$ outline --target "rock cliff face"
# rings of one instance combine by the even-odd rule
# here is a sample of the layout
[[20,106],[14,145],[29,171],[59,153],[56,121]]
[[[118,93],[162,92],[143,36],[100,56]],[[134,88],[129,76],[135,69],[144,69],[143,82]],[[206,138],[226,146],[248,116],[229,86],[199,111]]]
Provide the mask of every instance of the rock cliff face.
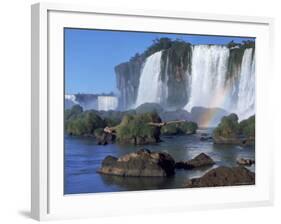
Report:
[[117,87],[120,92],[119,103],[119,109],[124,110],[130,109],[133,107],[137,97],[137,93],[139,84],[139,80],[142,67],[144,60],[142,57],[137,57],[127,62],[120,64],[115,67],[116,79],[117,83]]
[[162,95],[162,102],[160,102],[164,108],[168,108],[170,110],[176,110],[184,107],[189,99],[190,90],[186,87],[190,84],[191,77],[192,51],[192,47],[189,43],[181,42],[175,42],[170,48],[165,50],[162,55],[161,74],[161,78],[162,87],[161,91]]

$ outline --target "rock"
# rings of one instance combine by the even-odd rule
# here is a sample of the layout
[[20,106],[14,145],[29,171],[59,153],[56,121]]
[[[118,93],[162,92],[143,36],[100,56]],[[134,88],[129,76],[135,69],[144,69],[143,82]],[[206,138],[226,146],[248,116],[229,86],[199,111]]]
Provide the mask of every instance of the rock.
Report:
[[111,144],[115,142],[116,137],[114,133],[111,134],[111,133],[104,132],[103,129],[98,129],[96,130],[95,130],[94,134],[97,141],[97,144],[100,145],[104,145]]
[[247,159],[241,158],[237,160],[237,164],[239,165],[246,166],[252,166],[250,165],[255,164],[255,160],[249,159]]
[[234,167],[233,168],[227,167],[219,167],[211,170],[199,178],[194,178],[188,181],[185,187],[193,188],[194,187],[208,187],[225,186],[246,185],[251,185],[255,184],[255,173],[252,172],[245,168],[246,167]]
[[102,165],[98,172],[102,174],[116,175],[121,176],[133,176],[137,177],[144,176],[169,176],[174,175],[175,162],[173,158],[167,153],[161,152],[152,152],[146,149],[142,149],[135,152],[127,154],[118,158],[112,156],[108,156],[102,161]]
[[192,169],[205,166],[209,166],[215,164],[215,163],[212,158],[207,155],[203,153],[200,154],[194,158],[188,161],[181,161],[176,163],[175,166],[176,168],[181,169]]
[[172,123],[174,121],[170,121],[170,123],[168,123],[161,128],[161,134],[164,135],[181,135],[185,134],[188,135],[195,134],[198,128],[198,126],[195,122],[185,121],[180,121]]
[[242,144],[243,140],[236,137],[231,137],[233,138],[229,137],[215,136],[213,136],[214,143],[217,144],[236,144],[238,145]]
[[210,136],[201,136],[200,139],[200,141],[210,141],[214,139]]

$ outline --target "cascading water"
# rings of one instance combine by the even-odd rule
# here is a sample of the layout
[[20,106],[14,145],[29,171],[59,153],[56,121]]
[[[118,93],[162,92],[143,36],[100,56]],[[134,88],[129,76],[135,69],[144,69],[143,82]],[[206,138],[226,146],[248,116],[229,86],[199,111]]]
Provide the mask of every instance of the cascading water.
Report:
[[[254,48],[231,48],[221,45],[194,45],[191,49],[192,53],[191,59],[188,63],[192,69],[186,70],[183,81],[186,83],[187,104],[183,108],[190,112],[193,107],[220,108],[232,113],[236,113],[240,120],[247,118],[255,113],[255,61]],[[177,67],[174,71],[168,68],[173,59],[168,57],[163,60],[164,51],[159,51],[148,57],[144,63],[143,68],[141,72],[135,106],[136,107],[144,103],[160,103],[164,108],[169,109],[166,104],[170,91],[175,91],[173,86],[168,82],[176,76]],[[166,69],[163,71],[160,69]]]
[[[160,104],[165,106],[166,102],[165,99],[169,98],[168,97],[168,78],[169,80],[168,73],[168,65],[165,69],[164,73],[164,77],[162,79],[160,78],[159,77],[157,86],[159,87],[157,91],[159,92],[157,93],[160,99],[159,98]],[[169,62],[169,58],[167,56],[166,62],[166,66]]]
[[76,100],[76,96],[74,95],[66,94],[65,97],[65,108],[68,109],[72,108],[73,106],[78,104],[80,103]]
[[190,96],[188,103],[185,108],[190,111],[194,106],[211,107],[220,107],[224,108],[228,106],[221,104],[218,99],[222,94],[226,94],[225,87],[224,83],[226,78],[228,61],[229,55],[229,50],[227,47],[214,45],[210,46],[206,45],[198,45],[193,47],[192,62],[192,67],[191,82],[189,82]]
[[[235,72],[239,71],[238,76],[238,83],[228,81],[228,66],[230,53],[230,49],[224,46],[212,45],[211,46],[205,45],[198,45],[193,47],[192,69],[191,80],[188,85],[188,89],[191,90],[189,99],[185,109],[189,111],[194,107],[199,106],[212,108],[216,107],[224,109],[227,111],[237,113],[240,120],[247,118],[255,113],[255,58],[253,48],[248,48],[244,50],[241,64],[241,68],[236,68]],[[237,97],[234,96],[236,92]]]
[[161,97],[160,92],[161,86],[160,80],[161,64],[161,60],[162,52],[160,51],[153,54],[147,58],[144,64],[144,66],[141,73],[138,91],[136,103],[136,107],[144,103],[152,102],[159,103],[160,103],[161,99],[159,98]]
[[118,104],[118,98],[115,96],[98,96],[98,110],[107,111],[111,110],[115,110],[117,108]]
[[254,49],[250,48],[245,50],[242,61],[240,79],[238,93],[238,99],[236,112],[240,115],[240,119],[244,119],[248,117],[253,114],[254,114],[255,110],[255,55],[253,58],[253,50]]

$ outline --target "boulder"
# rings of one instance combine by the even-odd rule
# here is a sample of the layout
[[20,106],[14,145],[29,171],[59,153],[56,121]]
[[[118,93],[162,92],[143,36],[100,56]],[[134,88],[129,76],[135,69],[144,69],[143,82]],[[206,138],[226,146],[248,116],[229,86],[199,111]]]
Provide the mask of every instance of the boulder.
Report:
[[194,158],[188,161],[181,161],[176,163],[175,166],[176,168],[181,169],[192,169],[201,167],[205,166],[209,166],[215,164],[215,163],[212,158],[207,155],[203,153],[200,154]]
[[116,138],[115,133],[108,133],[106,132],[102,129],[96,129],[94,133],[95,138],[96,138],[98,146],[99,145],[105,145],[114,143]]
[[98,145],[104,145],[111,144],[115,142],[115,135],[114,135],[107,133],[103,133],[98,139],[97,137],[98,143],[97,141]]
[[200,139],[200,141],[212,141],[213,140],[212,136],[201,136]]
[[144,176],[148,177],[149,176],[169,176],[174,175],[175,162],[173,158],[167,153],[163,152],[152,152],[146,149],[142,149],[135,152],[127,154],[118,158],[112,156],[108,156],[102,161],[102,165],[98,172],[102,174],[114,175],[123,176],[133,176],[137,177]]
[[236,161],[238,165],[247,166],[252,166],[250,165],[255,164],[255,160],[249,159],[239,158],[241,159],[239,159]]
[[241,166],[237,167],[223,167],[223,166],[211,170],[209,171],[201,177],[199,178],[194,178],[188,181],[185,187],[191,188],[198,187],[208,187],[225,186],[246,185],[251,185],[255,184],[255,173],[250,171],[244,167]]

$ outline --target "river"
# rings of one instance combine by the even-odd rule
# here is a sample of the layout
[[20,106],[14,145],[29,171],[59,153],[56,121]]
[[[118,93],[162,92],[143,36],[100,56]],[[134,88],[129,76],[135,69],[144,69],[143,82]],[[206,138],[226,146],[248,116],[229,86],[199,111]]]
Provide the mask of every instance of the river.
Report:
[[[200,141],[201,133],[210,133],[212,129],[200,129],[196,135],[186,135],[161,137],[162,141],[158,144],[141,146],[113,144],[104,145],[97,145],[96,139],[88,137],[81,137],[65,136],[65,159],[64,163],[65,167],[64,172],[65,172],[64,193],[67,194],[92,193],[105,192],[112,192],[144,190],[169,189],[180,188],[186,183],[189,178],[200,177],[209,170],[218,166],[236,166],[236,159],[241,158],[255,159],[255,150],[254,146],[247,146],[243,147],[236,145],[218,145],[214,144],[210,141]],[[191,159],[202,152],[208,155],[214,160],[216,164],[210,167],[206,167],[201,169],[187,170],[176,170],[176,174],[172,177],[124,177],[105,175],[100,174],[96,172],[101,165],[102,160],[108,155],[112,155],[117,157],[137,150],[142,148],[146,148],[152,151],[161,151],[169,153],[176,161]],[[247,168],[254,172],[255,170],[255,165]]]

